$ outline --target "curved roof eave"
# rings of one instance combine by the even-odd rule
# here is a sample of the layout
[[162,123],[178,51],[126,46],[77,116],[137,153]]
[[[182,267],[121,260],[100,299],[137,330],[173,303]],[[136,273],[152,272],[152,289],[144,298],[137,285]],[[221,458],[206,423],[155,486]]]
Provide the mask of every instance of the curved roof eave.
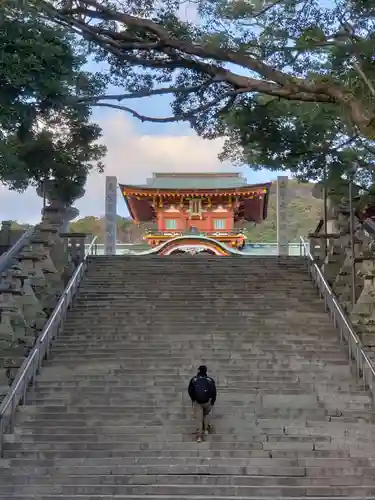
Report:
[[126,205],[130,215],[134,221],[135,220],[136,220],[135,214],[134,213],[132,209],[131,203],[129,202],[128,198],[124,196],[123,198],[124,198]]
[[[153,219],[155,215],[153,209],[150,210],[150,201],[146,198],[140,199],[136,196],[131,194],[127,195],[123,192],[121,192],[128,208],[130,216],[137,222],[147,222]],[[251,202],[252,207],[245,205],[244,209],[243,218],[249,221],[261,222],[267,218],[267,213],[269,197],[269,188],[261,199],[252,199]],[[271,183],[265,184],[256,185],[259,187],[267,187],[271,185]],[[260,208],[255,209],[254,203]],[[259,207],[260,202],[263,207]]]
[[150,202],[145,199],[139,200],[132,196],[127,197],[123,196],[125,200],[129,210],[131,217],[137,222],[147,222],[153,220],[155,216],[154,210],[151,206]]
[[126,185],[120,184],[121,191],[124,197],[128,194],[131,195],[135,193],[153,196],[151,195],[174,192],[183,194],[184,193],[205,193],[209,192],[218,193],[226,193],[230,192],[235,193],[250,192],[265,189],[267,195],[271,187],[272,183],[261,183],[259,184],[252,184],[228,188],[213,188],[211,189],[205,188],[155,188],[146,186],[134,185]]

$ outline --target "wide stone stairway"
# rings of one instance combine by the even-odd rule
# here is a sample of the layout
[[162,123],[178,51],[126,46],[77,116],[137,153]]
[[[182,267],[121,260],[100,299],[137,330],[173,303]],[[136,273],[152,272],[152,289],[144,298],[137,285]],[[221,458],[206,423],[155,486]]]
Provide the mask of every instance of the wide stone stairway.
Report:
[[[135,499],[168,500],[314,498],[375,498],[375,429],[369,395],[350,372],[346,352],[340,346],[338,337],[307,274],[303,260],[291,258],[142,257],[94,257],[73,309],[68,315],[63,334],[56,342],[50,359],[46,362],[26,404],[17,410],[17,422],[14,434],[6,436],[4,458],[0,460],[0,499],[76,500]],[[187,394],[187,384],[200,364],[206,364],[218,387],[218,399],[214,411],[214,432],[201,444],[195,442],[191,403]]]

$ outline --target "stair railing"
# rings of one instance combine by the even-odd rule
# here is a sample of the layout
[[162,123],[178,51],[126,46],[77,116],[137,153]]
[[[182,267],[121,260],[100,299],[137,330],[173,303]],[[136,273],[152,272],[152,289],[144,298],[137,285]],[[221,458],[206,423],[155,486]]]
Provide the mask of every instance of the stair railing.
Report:
[[341,343],[348,348],[348,358],[350,367],[355,370],[355,374],[358,379],[362,378],[366,387],[371,391],[372,398],[373,410],[375,409],[375,369],[372,362],[366,352],[361,341],[355,332],[354,328],[325,278],[310,251],[308,241],[301,237],[301,246],[303,251],[303,255],[306,259],[308,267],[308,272],[320,296],[324,302],[325,310],[329,313],[334,325],[339,331]]
[[23,247],[27,245],[30,238],[34,230],[33,226],[23,233],[16,243],[6,252],[0,256],[0,273],[6,271],[8,267],[12,264],[12,262]]
[[0,405],[0,456],[3,456],[3,450],[4,434],[7,432],[12,433],[14,428],[15,413],[18,406],[26,402],[28,388],[34,385],[36,380],[36,376],[40,371],[43,361],[48,358],[53,340],[59,336],[62,332],[65,320],[68,310],[73,304],[74,299],[79,286],[88,266],[88,256],[96,254],[97,244],[97,237],[94,237],[86,251],[83,259],[76,269],[71,278],[60,299],[42,331],[37,339],[33,348],[19,369],[17,374],[7,394]]

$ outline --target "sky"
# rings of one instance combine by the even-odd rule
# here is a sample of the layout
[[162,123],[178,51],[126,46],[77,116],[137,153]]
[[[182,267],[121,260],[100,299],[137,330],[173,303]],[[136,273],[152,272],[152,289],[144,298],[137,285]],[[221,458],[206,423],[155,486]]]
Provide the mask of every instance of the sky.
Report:
[[[93,114],[93,121],[97,122],[103,129],[102,143],[106,144],[108,152],[104,162],[106,171],[102,174],[91,174],[88,180],[84,197],[74,204],[80,210],[79,218],[91,215],[100,217],[104,212],[105,175],[116,176],[119,182],[124,184],[143,183],[155,172],[202,172],[241,171],[250,183],[266,182],[275,179],[277,172],[270,172],[266,170],[254,171],[249,168],[235,168],[229,164],[221,163],[217,158],[222,146],[222,140],[208,141],[200,138],[185,123],[162,124],[142,123],[124,112],[97,107]],[[36,193],[33,187],[21,194],[10,191],[4,186],[0,184],[0,220],[13,220],[35,224],[40,221],[42,205],[42,200]],[[155,97],[136,101],[133,107],[142,113],[154,116],[167,116],[171,114],[168,97]],[[124,201],[118,191],[118,215],[128,216]],[[194,12],[186,9],[185,17],[194,17]],[[121,89],[110,89],[110,94],[115,90],[121,93]],[[98,70],[97,66],[91,69]]]

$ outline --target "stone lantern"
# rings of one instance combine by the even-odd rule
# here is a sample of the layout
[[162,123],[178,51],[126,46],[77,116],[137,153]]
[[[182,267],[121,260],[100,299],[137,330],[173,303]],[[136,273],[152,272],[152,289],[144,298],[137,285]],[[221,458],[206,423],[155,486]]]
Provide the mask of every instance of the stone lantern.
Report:
[[[48,205],[42,209],[42,219],[54,225],[58,225],[60,233],[64,233],[68,232],[69,222],[79,215],[79,210],[72,206],[75,201],[83,197],[85,193],[85,189],[79,184],[72,181],[71,184],[72,191],[70,193],[64,192],[59,181],[54,179],[48,179],[39,185],[36,191],[39,196],[46,199]],[[66,183],[64,188],[66,188]]]

